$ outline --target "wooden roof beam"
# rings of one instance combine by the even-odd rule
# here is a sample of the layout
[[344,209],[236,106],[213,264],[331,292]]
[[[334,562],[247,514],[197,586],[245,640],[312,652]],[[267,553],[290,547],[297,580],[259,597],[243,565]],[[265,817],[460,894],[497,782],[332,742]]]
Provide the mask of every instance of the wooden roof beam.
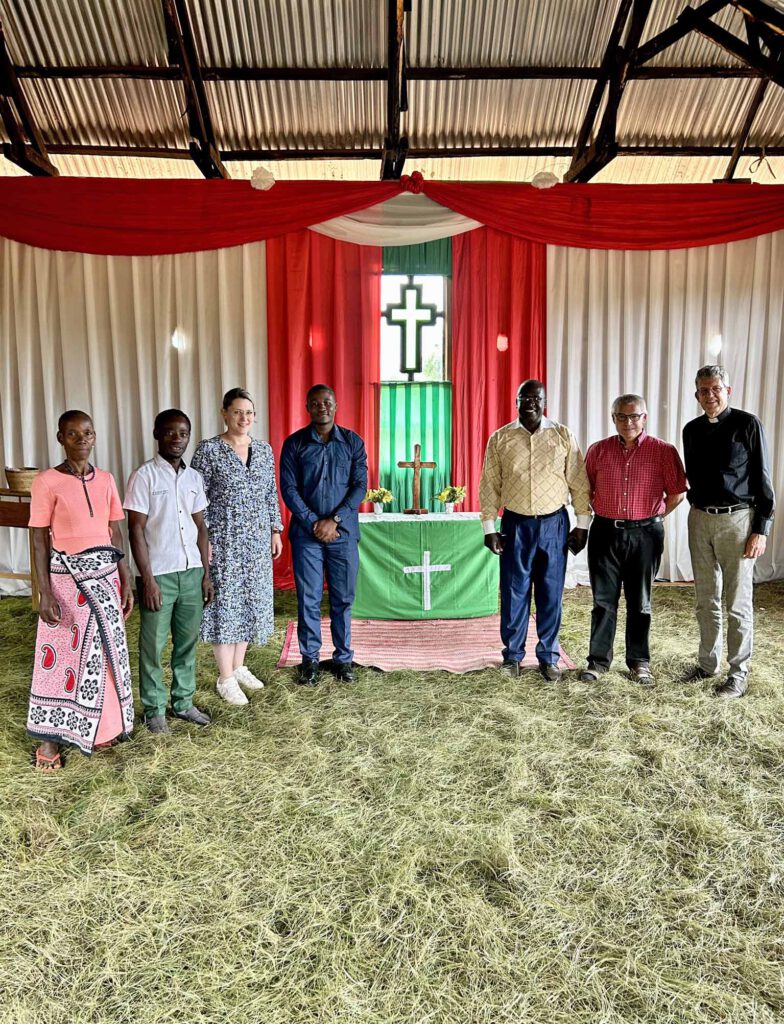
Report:
[[[628,73],[650,10],[651,0],[633,0],[630,16],[628,0],[622,0],[602,64],[607,70],[606,83],[598,80],[577,139],[571,164],[563,180],[584,182],[588,181],[614,158],[618,151],[616,133],[618,109],[628,78]],[[592,145],[586,146],[603,95],[605,83],[608,91],[607,100],[601,122]],[[620,44],[628,20],[628,29],[624,43]]]
[[228,178],[229,174],[221,162],[214,133],[208,102],[186,0],[162,0],[163,12],[169,46],[169,62],[180,69],[185,88],[186,111],[191,138],[190,149],[191,156],[205,178]]
[[761,79],[757,84],[756,88],[748,107],[738,139],[724,175],[724,180],[729,182],[733,179],[736,168],[746,146],[753,122],[764,98],[769,83],[769,79]]
[[10,142],[3,146],[4,156],[31,175],[50,177],[59,175],[59,170],[50,162],[43,136],[21,88],[8,52],[3,28],[0,22],[0,115]]
[[607,83],[610,77],[615,58],[628,17],[632,0],[621,0],[598,74],[583,120],[579,129],[573,156],[573,165],[580,160],[586,149]]
[[[634,57],[634,65],[638,67],[681,39],[691,31],[691,27],[684,22],[680,16],[675,23],[647,41],[644,45],[639,47]],[[710,18],[726,6],[731,0],[708,0],[696,9],[686,8],[694,13],[698,13]]]
[[767,27],[770,31],[776,34],[784,41],[784,13],[761,0],[731,0],[734,6],[759,25]]
[[400,134],[401,113],[407,109],[406,61],[405,56],[405,14],[411,10],[411,0],[387,0],[387,40],[388,44],[387,81],[387,108],[386,131],[382,155],[381,180],[398,180],[401,176],[408,149],[408,139]]
[[698,13],[689,9],[681,15],[679,20],[682,20],[697,32],[710,39],[731,54],[757,70],[763,75],[784,88],[784,68],[778,59],[766,56],[721,27]]
[[[406,81],[533,80],[578,80],[595,81],[600,77],[601,67],[516,65],[512,66],[470,66],[406,67]],[[226,81],[320,81],[358,82],[388,81],[387,68],[324,67],[320,68],[292,67],[237,67],[203,66],[201,70],[203,82]],[[53,80],[128,79],[158,81],[182,81],[181,69],[175,66],[119,65],[28,65],[15,65],[16,77]],[[659,80],[680,79],[744,79],[760,77],[760,73],[749,67],[716,65],[706,66],[663,65],[629,67],[629,79]]]
[[[556,146],[501,145],[497,146],[439,147],[410,147],[407,155],[411,159],[481,157],[528,157],[545,156],[563,158],[571,156],[574,147]],[[378,148],[319,149],[238,149],[221,151],[221,159],[225,161],[253,161],[378,159]],[[106,157],[129,157],[157,159],[191,160],[189,149],[148,146],[96,145],[67,144],[51,144],[48,148],[49,154]],[[616,156],[665,157],[730,157],[735,149],[731,146],[686,145],[656,145],[652,146],[618,145]],[[784,157],[784,145],[764,147],[766,155],[772,157]],[[759,155],[759,147],[746,147],[741,155]]]

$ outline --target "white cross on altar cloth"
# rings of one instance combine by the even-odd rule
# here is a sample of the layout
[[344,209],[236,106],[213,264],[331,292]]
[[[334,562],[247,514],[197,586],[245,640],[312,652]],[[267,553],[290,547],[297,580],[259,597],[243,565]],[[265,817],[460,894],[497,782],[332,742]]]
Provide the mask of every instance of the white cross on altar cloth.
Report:
[[404,574],[421,573],[423,577],[423,610],[428,611],[431,609],[431,581],[430,577],[432,572],[451,571],[451,564],[430,564],[430,551],[426,549],[423,553],[422,565],[418,566],[408,566],[403,568]]

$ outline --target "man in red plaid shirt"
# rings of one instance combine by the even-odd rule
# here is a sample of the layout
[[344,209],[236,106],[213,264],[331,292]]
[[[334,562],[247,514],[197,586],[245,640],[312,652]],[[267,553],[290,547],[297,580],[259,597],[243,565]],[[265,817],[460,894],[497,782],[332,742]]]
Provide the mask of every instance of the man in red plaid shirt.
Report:
[[645,400],[640,395],[624,394],[615,400],[611,411],[617,434],[593,444],[588,450],[585,463],[591,489],[591,502],[594,512],[588,540],[588,561],[593,597],[590,646],[587,670],[581,674],[581,681],[592,682],[609,669],[612,661],[618,607],[622,587],[626,600],[626,660],[631,678],[644,685],[652,685],[649,648],[652,585],[660,563],[664,538],[663,519],[683,500],[687,487],[683,464],[675,447],[646,433],[647,412]]

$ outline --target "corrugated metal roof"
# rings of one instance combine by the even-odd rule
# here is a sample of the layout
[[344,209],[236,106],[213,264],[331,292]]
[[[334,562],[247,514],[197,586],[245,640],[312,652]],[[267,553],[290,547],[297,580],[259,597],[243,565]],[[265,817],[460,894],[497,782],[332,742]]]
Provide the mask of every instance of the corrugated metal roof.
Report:
[[[377,178],[386,122],[385,82],[277,81],[208,82],[206,88],[219,148],[226,150],[266,148],[313,150],[362,147],[377,151],[380,159],[272,164],[282,176]],[[408,22],[408,61],[411,66],[596,66],[601,60],[619,0],[415,0]],[[201,59],[208,65],[279,67],[383,67],[386,59],[386,0],[188,0]],[[408,111],[401,126],[413,148],[447,149],[462,146],[573,146],[593,86],[590,80],[502,80],[410,81]],[[22,64],[166,64],[168,49],[160,0],[0,0],[0,11],[13,61]],[[21,79],[23,88],[48,143],[185,148],[188,142],[183,82],[133,79],[51,80]],[[619,145],[733,145],[756,85],[750,79],[630,80],[618,114]],[[431,177],[474,180],[523,180],[539,169],[566,169],[567,159],[481,156],[419,162]],[[614,160],[596,180],[692,180],[711,180],[710,161],[679,157]],[[115,173],[137,176],[199,176],[192,164],[182,161],[68,156],[51,158],[66,173]],[[656,57],[652,63],[727,66],[738,62],[710,41],[694,33]],[[783,144],[784,90],[771,84],[750,136],[754,146]],[[686,0],[654,0],[643,40],[670,26],[686,4]],[[733,7],[714,19],[743,37],[742,17]],[[248,176],[253,165],[235,163],[227,166],[235,176]]]
[[182,84],[178,82],[106,79],[70,80],[25,80],[25,94],[48,143],[84,143],[93,145],[164,146],[175,148],[187,146],[189,137],[183,113],[184,105]]
[[273,81],[234,82],[223,81],[205,83],[215,131],[223,149],[272,148],[295,148],[305,150],[320,148],[380,148],[383,142],[386,94],[383,82]]
[[95,64],[132,64],[163,65],[167,64],[167,46],[160,0],[72,0],[0,0],[0,19],[3,23],[12,60],[18,64],[88,65]]
[[412,146],[431,147],[435,146],[510,145],[572,145],[593,84],[585,81],[501,80],[465,81],[414,81],[409,84],[409,110],[403,125]]
[[667,81],[647,80],[630,82],[626,87],[618,115],[617,138],[620,145],[734,145],[756,83],[749,80],[723,80],[698,79],[694,80]]
[[545,66],[594,65],[600,61],[615,17],[617,0],[484,0],[478,3],[468,3],[463,0],[429,0],[415,3],[409,21],[408,48],[409,61],[412,66],[531,65]]
[[386,0],[275,0],[271,2],[249,2],[245,0],[191,0],[190,8],[195,32],[204,64],[213,66],[310,67],[383,67],[386,62]]

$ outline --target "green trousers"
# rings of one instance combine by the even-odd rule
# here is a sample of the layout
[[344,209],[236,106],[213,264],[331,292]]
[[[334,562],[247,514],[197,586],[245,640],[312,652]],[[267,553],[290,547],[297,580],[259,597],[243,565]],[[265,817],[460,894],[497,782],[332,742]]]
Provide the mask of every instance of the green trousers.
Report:
[[[172,638],[171,669],[172,673],[171,700],[173,712],[182,713],[192,707],[196,683],[196,649],[203,610],[202,582],[204,573],[202,566],[184,571],[164,574],[154,577],[161,591],[162,607],[156,612],[145,609],[140,599],[140,696],[146,717],[161,716],[166,712],[168,693],[164,683],[162,657],[170,631]],[[140,578],[137,582],[138,593],[141,597],[142,586]]]

